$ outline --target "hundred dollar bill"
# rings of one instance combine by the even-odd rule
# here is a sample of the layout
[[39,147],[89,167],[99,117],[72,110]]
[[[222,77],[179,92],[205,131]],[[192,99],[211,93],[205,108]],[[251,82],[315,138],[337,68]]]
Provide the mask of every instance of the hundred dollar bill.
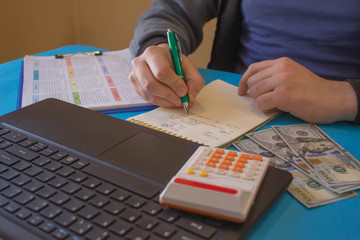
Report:
[[271,129],[267,129],[260,131],[254,132],[246,135],[260,145],[280,158],[286,160],[304,174],[318,182],[325,187],[335,192],[340,194],[357,188],[357,185],[350,185],[340,186],[330,185],[320,177],[315,170],[311,168],[309,164],[299,155],[291,150],[290,148],[283,140],[274,130],[275,129],[269,128]]
[[294,152],[306,160],[313,171],[327,183],[330,185],[338,186],[351,185],[350,190],[360,188],[360,164],[358,160],[323,132],[320,128],[313,124],[296,124],[298,125],[278,126],[273,126],[273,128],[276,132],[290,148]]
[[277,168],[287,171],[291,173],[293,177],[292,181],[287,190],[299,201],[304,205],[309,208],[315,207],[327,204],[345,199],[351,197],[358,195],[353,191],[341,194],[337,194],[325,188],[320,184],[302,173],[291,164],[285,160],[280,158],[271,152],[267,150],[257,143],[250,139],[243,140],[233,143],[234,146],[241,151],[251,154],[261,155],[270,158],[270,165]]
[[299,156],[293,152],[274,130],[270,128],[271,129],[267,129],[260,131],[255,132],[245,135],[260,145],[280,158],[287,161],[295,167],[296,167],[301,171],[310,177],[314,178],[318,177],[311,170],[309,165]]

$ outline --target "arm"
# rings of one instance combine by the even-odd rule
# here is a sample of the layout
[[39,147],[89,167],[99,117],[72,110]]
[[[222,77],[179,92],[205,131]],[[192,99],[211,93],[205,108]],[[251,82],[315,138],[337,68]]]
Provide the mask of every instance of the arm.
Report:
[[[182,106],[180,98],[188,93],[191,107],[197,95],[204,85],[204,80],[200,74],[196,65],[188,58],[185,55],[195,50],[202,40],[202,28],[205,23],[216,15],[216,2],[211,0],[186,0],[180,1],[158,0],[153,2],[151,8],[142,15],[136,24],[134,38],[130,45],[130,49],[134,57],[132,64],[132,71],[129,78],[135,89],[144,99],[156,105],[167,107],[178,107]],[[167,42],[166,33],[168,28],[172,28],[173,31],[177,33],[184,54],[182,57],[182,66],[186,84],[175,73]]]
[[264,61],[250,65],[248,69],[244,74],[239,85],[239,94],[244,95],[249,88],[249,95],[254,98],[259,108],[264,111],[269,111],[276,109],[288,112],[297,117],[309,122],[325,124],[340,121],[354,121],[358,111],[358,103],[356,94],[353,87],[346,81],[335,81],[322,78],[318,76],[299,64],[288,58],[279,58],[279,59]]
[[133,57],[135,57],[143,53],[148,46],[153,46],[158,44],[167,42],[166,35],[167,29],[170,28],[177,34],[181,43],[182,50],[185,55],[187,55],[195,50],[201,42],[203,36],[202,29],[205,23],[216,16],[217,0],[185,0],[181,1],[169,0],[154,0],[150,9],[145,12],[138,20],[135,27],[134,37],[131,42],[130,47]]

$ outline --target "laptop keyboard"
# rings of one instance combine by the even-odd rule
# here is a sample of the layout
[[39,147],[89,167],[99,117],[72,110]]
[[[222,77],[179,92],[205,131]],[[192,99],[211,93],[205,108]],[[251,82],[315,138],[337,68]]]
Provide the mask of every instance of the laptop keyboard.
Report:
[[[95,162],[91,159],[64,148],[58,147],[47,141],[19,131],[15,131],[7,126],[0,125],[0,211],[2,215],[7,217],[23,227],[47,239],[174,239],[191,240],[215,238],[225,222],[219,220],[173,210],[158,204],[158,191],[147,187],[146,183],[134,183],[130,181],[112,181],[115,175],[120,176],[120,172]],[[135,190],[140,184],[145,190],[139,193]]]

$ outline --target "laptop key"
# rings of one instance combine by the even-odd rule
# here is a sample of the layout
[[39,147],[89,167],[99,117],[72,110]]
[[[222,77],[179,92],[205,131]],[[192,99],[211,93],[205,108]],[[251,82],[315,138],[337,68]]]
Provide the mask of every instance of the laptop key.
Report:
[[13,168],[19,171],[23,171],[31,166],[32,165],[28,162],[24,160],[21,160],[21,161],[17,163],[14,166],[13,164]]
[[133,195],[125,201],[125,205],[126,204],[134,208],[139,208],[145,204],[146,202],[145,200],[137,196]]
[[100,214],[96,216],[93,220],[93,222],[101,226],[102,227],[106,228],[110,225],[115,221],[115,217],[111,215],[104,212],[101,212]]
[[9,181],[10,180],[18,176],[19,176],[19,172],[15,170],[11,169],[8,169],[8,170],[1,173],[0,176],[2,178]]
[[71,182],[68,183],[60,189],[69,194],[73,194],[81,189],[81,185]]
[[141,228],[145,230],[151,230],[160,222],[157,219],[149,216],[143,215],[145,216],[143,216],[137,221],[137,225]]
[[10,185],[9,187],[5,189],[1,192],[5,197],[12,198],[21,193],[22,191],[22,189],[14,185]]
[[106,196],[100,195],[99,194],[90,199],[89,203],[97,207],[101,208],[110,202],[109,198],[105,197]]
[[186,231],[180,229],[174,234],[175,235],[170,238],[173,240],[185,240],[183,239],[190,240],[203,240],[203,238],[195,235]]
[[132,225],[122,220],[119,220],[117,221],[109,227],[109,230],[116,234],[120,236],[122,236],[128,232],[132,227]]
[[88,220],[90,220],[92,219],[100,213],[100,210],[97,208],[89,205],[85,205],[85,207],[84,207],[77,212],[78,215]]
[[55,178],[54,178],[48,182],[48,184],[56,188],[59,188],[65,185],[68,181],[67,179],[59,176],[55,176]]
[[72,212],[76,212],[80,209],[85,206],[84,202],[77,199],[72,199],[70,200],[63,205],[63,207]]
[[20,159],[10,154],[9,154],[2,150],[0,150],[0,163],[2,163],[8,166],[10,166],[20,161]]
[[20,218],[21,219],[26,219],[31,216],[32,212],[25,208],[21,208],[20,210],[16,212],[16,216]]
[[93,189],[100,185],[102,182],[99,180],[95,178],[91,177],[88,178],[82,182],[83,185],[88,187],[89,188]]
[[158,224],[153,230],[154,233],[164,238],[169,238],[176,232],[176,228],[175,227],[168,224],[162,223],[160,224]]
[[175,221],[175,220],[179,218],[180,214],[180,213],[176,211],[169,208],[164,209],[158,216],[161,219],[169,223],[171,223]]
[[33,165],[29,168],[28,168],[24,171],[23,172],[28,175],[32,177],[36,176],[37,175],[43,171],[42,168],[40,168],[34,165]]
[[141,213],[139,211],[129,208],[125,209],[124,211],[120,213],[120,217],[129,222],[134,222],[140,218],[141,217]]
[[57,223],[64,227],[67,227],[76,221],[78,219],[71,213],[67,212],[63,212],[54,219],[56,223]]
[[9,212],[12,213],[14,213],[20,209],[20,206],[17,204],[13,202],[11,202],[5,206],[4,209]]
[[59,191],[60,192],[58,192],[49,199],[52,202],[58,205],[62,205],[63,204],[69,200],[70,200],[70,196],[64,193]]
[[48,233],[52,232],[52,230],[53,232],[55,228],[56,230],[56,225],[53,223],[49,221],[46,221],[44,222],[38,227],[42,230]]
[[69,236],[70,232],[69,234],[69,231],[63,228],[60,228],[56,229],[56,230],[52,232],[52,236],[53,236],[60,240],[64,239]]
[[147,202],[145,206],[142,209],[142,211],[146,212],[146,213],[151,215],[154,216],[158,214],[162,209],[162,206],[158,204],[151,201]]
[[130,197],[130,193],[121,189],[116,189],[114,193],[113,191],[110,195],[110,197],[116,200],[121,202],[125,200],[129,197]]
[[19,157],[28,161],[32,161],[33,160],[39,156],[38,154],[33,152],[26,148],[17,145],[13,145],[9,147],[4,150],[12,154],[13,154],[18,157]]
[[116,201],[111,201],[110,203],[106,205],[103,209],[107,212],[113,215],[117,215],[126,208],[120,203]]
[[115,190],[115,187],[114,186],[104,182],[105,183],[103,183],[99,186],[96,188],[96,191],[101,193],[105,195],[108,195]]
[[34,215],[30,216],[27,220],[27,222],[28,222],[33,225],[36,226],[40,224],[44,221],[44,218],[38,215]]
[[40,211],[41,210],[47,206],[48,206],[48,202],[41,198],[37,197],[37,198],[34,199],[36,200],[33,200],[26,205],[28,208],[36,212]]
[[45,217],[49,219],[52,219],[57,216],[62,212],[61,208],[60,208],[57,206],[53,204],[49,204],[47,207],[40,211],[40,214]]
[[17,143],[18,143],[26,139],[27,137],[25,135],[11,131],[12,132],[7,133],[1,137],[12,142]]
[[106,230],[96,226],[94,226],[91,230],[86,233],[85,238],[91,240],[101,240],[105,239],[109,236],[109,232]]
[[205,238],[209,238],[214,234],[216,233],[216,228],[213,227],[204,223],[192,219],[187,217],[182,217],[184,218],[180,218],[176,223],[176,225],[193,233],[200,236]]
[[35,198],[34,194],[27,192],[23,191],[25,192],[23,192],[15,197],[14,200],[19,203],[19,204],[24,205],[28,203],[34,199],[35,199]]
[[34,139],[30,138],[28,138],[18,144],[24,147],[28,147],[38,142]]
[[32,192],[34,192],[38,190],[44,186],[44,184],[37,180],[33,179],[33,180],[25,185],[24,188]]
[[146,231],[143,230],[139,228],[132,228],[129,233],[126,234],[126,239],[133,240],[137,240],[139,239],[144,240],[148,238],[150,234]]
[[89,231],[92,227],[92,224],[90,222],[86,221],[83,219],[79,219],[79,220],[75,222],[75,223],[71,225],[70,229],[76,233],[80,235],[82,235]]

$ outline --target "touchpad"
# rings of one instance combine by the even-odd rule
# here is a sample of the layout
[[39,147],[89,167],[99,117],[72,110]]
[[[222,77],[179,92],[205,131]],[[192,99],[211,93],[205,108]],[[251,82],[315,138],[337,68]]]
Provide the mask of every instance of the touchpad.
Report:
[[146,132],[140,132],[102,153],[101,156],[112,163],[122,168],[134,173],[153,180],[160,183],[165,184],[170,180],[183,165],[196,149],[196,146],[176,141],[170,138],[166,138]]

